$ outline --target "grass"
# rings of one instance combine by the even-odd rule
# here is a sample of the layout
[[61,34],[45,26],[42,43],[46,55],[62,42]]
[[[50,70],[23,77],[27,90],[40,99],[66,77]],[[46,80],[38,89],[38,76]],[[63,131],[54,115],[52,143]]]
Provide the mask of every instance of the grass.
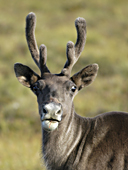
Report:
[[36,37],[39,47],[42,42],[47,46],[48,52],[48,59],[47,64],[51,71],[51,72],[56,73],[60,72],[66,60],[66,43],[70,40],[74,42],[76,41],[76,32],[74,24],[75,19],[80,16],[86,19],[87,25],[87,39],[85,48],[79,60],[72,71],[73,74],[87,65],[93,63],[98,63],[100,68],[98,75],[94,83],[78,94],[74,101],[77,113],[81,113],[82,116],[92,117],[100,113],[113,110],[122,111],[128,111],[128,107],[127,103],[128,99],[128,81],[127,77],[128,73],[128,22],[127,18],[128,14],[128,2],[125,0],[100,1],[102,0],[92,1],[75,0],[73,1],[63,1],[55,0],[53,5],[52,0],[44,1],[37,0],[32,1],[28,0],[16,1],[18,0],[6,1],[0,0],[0,108],[1,112],[0,117],[0,169],[5,170],[15,170],[19,169],[30,170],[37,170],[44,169],[41,157],[41,127],[39,123],[38,108],[36,101],[36,97],[32,94],[30,90],[20,85],[14,75],[13,66],[15,62],[20,62],[29,66],[38,73],[40,72],[32,60],[26,43],[25,34],[25,18],[28,13],[32,11],[36,13],[37,18]]

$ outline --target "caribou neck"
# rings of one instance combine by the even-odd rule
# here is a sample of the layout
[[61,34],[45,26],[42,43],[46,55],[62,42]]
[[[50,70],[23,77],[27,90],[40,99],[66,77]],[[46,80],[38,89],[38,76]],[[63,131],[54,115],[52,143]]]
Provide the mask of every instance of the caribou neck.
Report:
[[[44,131],[42,128],[43,138],[43,147],[44,159],[46,163],[46,164],[50,164],[52,165],[56,164],[56,167],[58,164],[58,167],[62,166],[63,163],[64,167],[68,160],[72,161],[73,164],[78,162],[76,161],[80,159],[81,152],[84,147],[84,142],[90,130],[90,119],[83,119],[81,116],[77,115],[74,109],[74,108],[73,104],[70,113],[66,114],[66,116],[64,116],[59,126],[55,131],[51,132]],[[74,158],[76,159],[74,160],[70,160],[70,156],[74,154],[78,156]],[[52,155],[56,155],[53,159]]]

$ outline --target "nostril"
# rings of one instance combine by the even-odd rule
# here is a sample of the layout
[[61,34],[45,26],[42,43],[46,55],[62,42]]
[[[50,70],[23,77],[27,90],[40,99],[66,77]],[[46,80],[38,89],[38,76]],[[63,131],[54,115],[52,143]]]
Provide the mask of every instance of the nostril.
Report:
[[61,114],[61,109],[57,111],[56,114]]
[[45,113],[46,115],[47,111],[44,107],[43,109],[43,113]]

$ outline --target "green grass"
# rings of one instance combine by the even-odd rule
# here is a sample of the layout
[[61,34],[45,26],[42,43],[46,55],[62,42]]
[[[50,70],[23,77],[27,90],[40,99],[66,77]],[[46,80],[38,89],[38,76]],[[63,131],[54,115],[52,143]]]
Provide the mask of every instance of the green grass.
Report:
[[108,1],[110,0],[100,1],[102,0],[92,1],[77,0],[71,1],[64,1],[54,0],[54,5],[52,0],[45,1],[35,0],[37,1],[24,0],[20,1],[14,0],[8,0],[6,1],[0,0],[0,112],[1,110],[0,119],[0,169],[5,170],[15,170],[19,169],[30,170],[39,170],[44,169],[41,157],[41,129],[36,98],[31,92],[30,90],[20,85],[14,75],[13,66],[15,62],[20,62],[29,66],[39,74],[39,71],[31,58],[27,45],[25,37],[25,18],[28,13],[32,11],[36,13],[37,18],[36,35],[38,46],[43,43],[47,46],[48,52],[48,59],[47,64],[51,71],[51,72],[56,73],[60,72],[66,60],[66,45],[69,40],[76,42],[76,32],[74,24],[75,19],[80,16],[85,18],[87,23],[87,39],[85,48],[79,60],[72,71],[73,74],[89,64],[98,63],[100,68],[95,82],[78,94],[74,101],[77,113],[81,113],[82,116],[92,117],[100,113],[113,110],[122,111],[128,111],[128,77],[127,79],[128,71],[128,22],[127,18],[128,14],[128,4],[127,0],[116,0]]

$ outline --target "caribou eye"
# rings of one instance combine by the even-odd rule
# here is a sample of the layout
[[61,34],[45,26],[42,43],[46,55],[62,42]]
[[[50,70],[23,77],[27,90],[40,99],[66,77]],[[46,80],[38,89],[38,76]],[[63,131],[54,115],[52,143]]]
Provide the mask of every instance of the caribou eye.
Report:
[[73,85],[71,88],[71,91],[74,92],[75,92],[77,87]]
[[38,88],[39,87],[35,86],[31,89],[36,92],[38,89]]
[[34,93],[36,93],[39,89],[39,84],[37,83],[35,83],[31,88]]

